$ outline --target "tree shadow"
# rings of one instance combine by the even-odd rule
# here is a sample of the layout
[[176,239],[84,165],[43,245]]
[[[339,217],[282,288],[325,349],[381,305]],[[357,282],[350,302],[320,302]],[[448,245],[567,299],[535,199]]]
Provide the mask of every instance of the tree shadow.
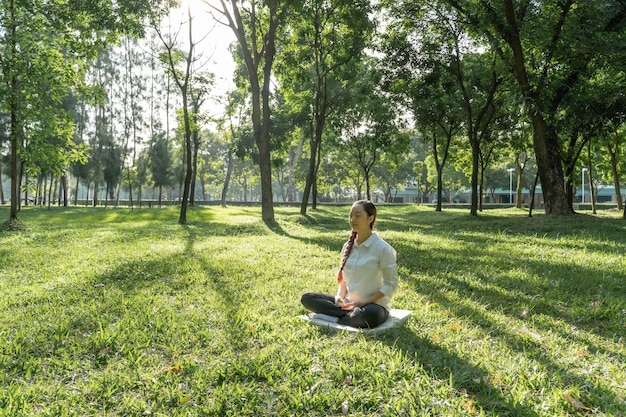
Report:
[[[585,355],[605,355],[620,363],[626,362],[626,357],[618,339],[623,330],[618,317],[612,317],[611,323],[604,323],[605,328],[599,328],[597,323],[603,323],[602,319],[587,322],[579,320],[567,311],[567,307],[587,301],[594,296],[585,292],[587,287],[556,288],[547,280],[526,280],[510,276],[506,264],[502,268],[502,276],[494,277],[490,275],[498,267],[497,263],[485,265],[486,260],[478,249],[475,257],[469,256],[466,250],[446,250],[444,254],[431,251],[426,261],[430,267],[425,271],[419,270],[419,265],[413,260],[409,266],[411,273],[403,278],[411,288],[442,310],[484,333],[484,340],[493,340],[495,346],[502,345],[523,357],[541,365],[546,372],[563,382],[563,391],[570,387],[593,387],[593,398],[602,398],[602,404],[594,404],[598,407],[620,408],[620,394],[605,383],[600,383],[593,373],[577,372],[546,351],[547,347],[543,341],[544,337],[556,338],[560,345],[573,342],[579,344]],[[463,369],[473,375],[472,380],[459,386],[476,395],[477,405],[501,415],[533,415],[532,411],[516,404],[506,404],[500,393],[502,386],[485,380],[483,370],[466,363],[459,366],[456,372],[462,378],[465,374]],[[445,376],[441,369],[436,369],[436,363],[447,363],[453,354],[437,346],[433,341],[409,331],[410,342],[401,338],[394,342],[396,346],[406,346],[405,353],[412,354],[440,377]],[[541,277],[541,272],[554,267],[552,259],[527,261],[525,265],[529,275]],[[617,279],[613,282],[622,282],[622,287],[613,288],[614,299],[610,311],[625,307],[622,288],[624,280]],[[412,253],[412,260],[419,259],[413,244],[396,242],[399,253]],[[451,258],[464,260],[463,270],[441,269]],[[428,351],[437,357],[424,360],[421,354],[413,352],[414,345],[425,345]],[[479,247],[488,247],[490,238],[471,236],[471,242]],[[490,259],[504,259],[510,254],[502,253],[490,253]],[[553,317],[553,320],[532,320],[536,310],[538,315]],[[587,268],[581,275],[587,277],[595,277],[593,268]],[[589,334],[604,338],[608,343],[600,343]],[[592,287],[598,287],[603,284],[600,276]],[[601,243],[594,250],[606,249]],[[489,272],[481,274],[482,268],[488,268]],[[523,314],[530,314],[529,318],[522,318]],[[487,395],[480,394],[486,389]],[[568,325],[560,325],[559,321]]]
[[[495,379],[491,377],[491,373],[486,369],[475,364],[469,362],[453,351],[438,345],[430,338],[418,335],[409,326],[399,329],[395,329],[379,338],[381,342],[386,344],[394,350],[399,350],[410,360],[421,365],[425,374],[429,375],[432,380],[445,381],[454,387],[460,397],[466,397],[469,402],[470,398],[474,407],[483,410],[491,415],[504,416],[515,416],[534,417],[540,415],[531,408],[515,402],[507,397],[505,388]],[[419,318],[413,317],[409,320],[415,320]]]

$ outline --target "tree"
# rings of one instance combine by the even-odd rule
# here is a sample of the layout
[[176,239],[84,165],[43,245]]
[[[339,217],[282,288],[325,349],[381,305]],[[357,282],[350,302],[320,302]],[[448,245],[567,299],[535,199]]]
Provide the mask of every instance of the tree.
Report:
[[620,175],[623,178],[626,171],[626,163],[624,163],[621,156],[626,152],[626,138],[625,125],[620,127],[614,127],[612,131],[608,130],[606,131],[605,146],[609,157],[610,165],[610,176],[615,188],[618,209],[623,209],[623,199],[620,188]]
[[[586,109],[584,120],[580,121],[587,133],[597,153],[601,153],[598,163],[597,170],[604,173],[603,180],[614,185],[618,209],[623,209],[623,197],[620,190],[621,179],[626,175],[626,165],[623,161],[626,128],[626,98],[623,93],[626,88],[626,74],[623,70],[616,68],[612,70],[607,66],[595,76],[587,86],[587,91],[580,100],[579,112]],[[592,155],[588,155],[588,162],[589,175],[591,176]]]
[[536,2],[505,0],[498,2],[469,2],[454,0],[443,1],[461,15],[468,24],[467,31],[470,35],[483,37],[502,57],[509,65],[525,103],[525,109],[533,127],[533,141],[547,214],[564,215],[571,213],[572,209],[563,185],[564,178],[556,119],[565,99],[579,83],[585,83],[593,73],[592,63],[600,56],[615,53],[617,43],[623,37],[626,18],[626,3],[620,0],[600,2],[579,2],[572,0],[547,0]]
[[[194,52],[196,44],[193,38],[193,18],[189,3],[187,7],[188,47],[187,53],[179,49],[177,42],[178,31],[174,34],[164,34],[155,24],[155,29],[165,48],[165,52],[160,55],[161,60],[167,67],[168,71],[179,89],[182,97],[182,114],[185,158],[184,157],[185,169],[185,175],[183,193],[181,199],[181,205],[178,224],[186,224],[186,216],[192,180],[194,172],[193,163],[193,153],[192,136],[193,132],[198,130],[197,126],[194,122],[195,118],[192,109],[190,112],[191,92],[191,86],[193,71],[193,64],[197,59]],[[183,70],[179,69],[182,64]]]
[[98,51],[107,42],[115,41],[119,33],[139,34],[142,30],[141,22],[152,6],[151,2],[138,2],[130,0],[105,0],[97,2],[77,1],[8,0],[0,3],[0,48],[3,52],[0,56],[0,81],[3,95],[7,99],[0,103],[3,111],[10,115],[11,169],[12,176],[10,221],[16,220],[20,200],[18,166],[19,154],[24,154],[27,139],[28,152],[46,152],[46,140],[53,137],[66,143],[69,150],[72,146],[73,126],[67,113],[58,105],[70,89],[80,90],[83,85],[85,64],[94,59]]
[[274,222],[271,164],[271,138],[270,131],[271,113],[270,92],[272,70],[277,48],[277,31],[285,22],[291,6],[295,0],[271,1],[253,0],[249,2],[249,9],[244,8],[241,1],[231,0],[228,6],[226,0],[220,0],[221,8],[204,1],[213,12],[217,13],[219,21],[231,28],[237,39],[248,73],[251,95],[253,133],[259,156],[258,160],[261,182],[261,195],[262,217],[265,222]]
[[373,167],[379,160],[382,153],[399,154],[405,151],[408,147],[408,136],[400,132],[398,119],[395,107],[389,96],[380,89],[380,74],[376,67],[376,61],[372,58],[363,62],[355,68],[358,81],[353,84],[350,93],[351,99],[342,110],[342,114],[335,123],[335,127],[340,133],[338,138],[339,142],[353,157],[355,161],[361,169],[365,180],[366,192],[366,198],[371,199],[371,186],[370,179]]
[[413,177],[413,166],[414,156],[409,151],[398,155],[394,155],[387,153],[383,154],[380,159],[379,164],[374,167],[374,177],[379,189],[383,191],[384,195],[384,199],[386,203],[395,202],[398,190],[404,189],[405,185],[409,184]]
[[[461,131],[465,117],[463,111],[461,94],[459,89],[455,87],[455,81],[450,72],[445,70],[440,66],[426,66],[421,74],[413,73],[420,67],[412,65],[413,59],[405,62],[396,61],[397,58],[403,59],[402,47],[390,51],[396,77],[388,88],[410,109],[416,128],[420,133],[423,141],[430,144],[431,158],[436,174],[432,177],[422,174],[420,184],[430,184],[430,178],[434,177],[437,189],[436,206],[436,211],[442,211],[443,191],[443,173],[447,163],[453,143]],[[429,172],[427,164],[420,168]]]
[[[441,212],[443,197],[443,172],[447,163],[453,141],[463,128],[465,119],[463,99],[455,77],[440,60],[439,36],[433,32],[426,19],[421,19],[422,11],[410,2],[383,2],[391,17],[381,47],[387,66],[387,70],[384,76],[385,89],[391,93],[400,105],[408,109],[412,117],[415,127],[423,141],[430,144],[431,154],[427,163],[417,167],[420,171],[420,184],[432,182],[437,184],[436,210]],[[413,20],[404,18],[408,15],[414,16]],[[428,167],[434,167],[434,172],[429,171]],[[431,37],[433,41],[428,41],[427,36]]]
[[355,76],[354,65],[360,61],[374,27],[369,17],[371,11],[370,2],[362,0],[340,0],[334,1],[310,0],[305,2],[289,20],[288,39],[283,47],[277,72],[284,90],[288,90],[288,97],[295,101],[294,105],[301,110],[297,113],[306,114],[302,131],[309,136],[309,162],[301,205],[300,214],[306,214],[309,199],[311,195],[312,209],[316,209],[317,195],[317,174],[321,160],[323,139],[326,120],[341,108],[340,101],[345,100],[348,90],[344,86],[354,81]]
[[247,96],[246,89],[240,87],[227,93],[227,101],[224,116],[218,122],[218,129],[224,132],[223,140],[226,150],[224,156],[226,169],[221,194],[221,205],[225,206],[229,187],[235,162],[235,153],[239,156],[243,158],[246,152],[242,144],[250,130],[245,122],[248,120],[246,112],[247,108],[245,104]]
[[154,139],[154,143],[150,149],[150,165],[151,173],[154,185],[158,188],[158,203],[161,207],[163,187],[171,184],[172,174],[172,170],[171,153],[169,147],[168,141],[164,134],[160,134]]
[[123,87],[122,91],[123,97],[124,129],[124,139],[122,162],[122,170],[126,169],[124,176],[124,181],[129,193],[129,206],[133,207],[133,190],[137,183],[137,150],[143,142],[141,131],[146,126],[143,115],[145,111],[144,107],[146,99],[146,80],[141,70],[147,54],[143,54],[136,41],[130,37],[125,37],[123,46],[125,69],[123,76]]
[[471,151],[471,199],[470,214],[475,217],[479,208],[481,193],[479,180],[489,159],[489,152],[484,152],[483,143],[487,142],[491,135],[493,123],[500,111],[501,103],[496,99],[498,91],[503,80],[496,68],[496,61],[489,53],[476,54],[460,51],[460,33],[453,37],[454,52],[450,56],[452,60],[447,68],[455,79],[462,97],[465,119],[464,124]]
[[198,72],[192,76],[189,94],[190,98],[191,110],[190,114],[192,119],[192,145],[193,145],[191,166],[192,164],[192,171],[190,187],[189,202],[192,206],[195,202],[195,194],[197,173],[198,157],[200,146],[200,133],[201,125],[206,121],[207,116],[201,112],[201,107],[208,97],[210,91],[214,84],[214,74],[206,72]]

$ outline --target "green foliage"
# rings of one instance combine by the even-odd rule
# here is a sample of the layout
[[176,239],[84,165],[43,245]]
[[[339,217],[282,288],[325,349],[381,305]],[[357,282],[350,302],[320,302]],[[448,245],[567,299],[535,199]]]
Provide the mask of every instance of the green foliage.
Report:
[[154,182],[155,186],[163,186],[170,185],[173,179],[172,168],[172,159],[171,150],[166,137],[163,135],[158,135],[150,149],[150,170],[153,182]]
[[334,291],[339,252],[348,235],[347,206],[322,207],[302,217],[295,208],[279,208],[272,228],[260,220],[260,207],[191,208],[187,226],[176,225],[177,208],[120,210],[97,208],[24,208],[21,217],[22,230],[0,229],[0,352],[0,414],[31,416],[87,415],[250,416],[321,416],[338,415],[375,416],[576,416],[590,412],[598,416],[616,416],[626,413],[623,330],[626,311],[624,240],[626,225],[615,212],[562,218],[539,215],[529,219],[523,210],[493,210],[474,218],[454,208],[442,214],[423,207],[380,205],[377,232],[397,249],[401,281],[393,306],[415,310],[406,326],[375,337],[328,332],[300,321],[299,296],[306,291]]
[[[116,42],[120,33],[138,35],[143,32],[143,24],[156,0],[139,2],[126,0],[122,1],[106,0],[97,1],[31,0],[11,0],[0,3],[0,49],[2,53],[0,64],[0,95],[4,98],[0,103],[0,110],[10,115],[11,122],[9,128],[12,152],[18,154],[30,172],[48,171],[57,175],[71,163],[83,158],[81,149],[73,144],[74,125],[71,116],[72,109],[61,106],[71,90],[75,93],[89,92],[89,88],[85,87],[85,71],[108,42]],[[17,159],[12,159],[12,191],[18,190]],[[12,197],[11,219],[17,218],[17,196]]]

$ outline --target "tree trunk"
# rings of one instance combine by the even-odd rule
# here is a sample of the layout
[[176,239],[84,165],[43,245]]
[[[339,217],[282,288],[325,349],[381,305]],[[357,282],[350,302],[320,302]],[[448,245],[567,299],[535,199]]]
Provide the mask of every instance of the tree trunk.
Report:
[[228,152],[228,157],[227,170],[225,178],[221,195],[221,207],[225,207],[226,198],[232,174],[234,161],[233,158],[233,151],[230,146]]
[[443,166],[437,165],[437,196],[436,207],[435,211],[441,212],[442,210],[442,201],[443,191],[442,176]]
[[75,194],[74,199],[74,206],[76,206],[77,205],[78,193],[80,183],[80,179],[77,175],[76,180]]
[[50,174],[50,184],[48,188],[47,207],[50,208],[52,203],[53,197],[53,191],[56,186],[56,182],[53,178],[53,174]]
[[[132,210],[133,206],[133,191],[132,182],[132,178],[130,178],[129,179],[129,206]],[[130,167],[128,168],[129,172],[129,177],[130,177]]]
[[310,142],[309,168],[308,169],[305,186],[303,190],[300,212],[301,215],[306,215],[309,197],[311,194],[311,190],[315,181],[315,171],[317,155],[317,149],[318,143],[316,138],[314,137]]
[[369,170],[365,170],[364,173],[365,182],[366,190],[366,199],[371,201],[372,199],[371,195],[370,180],[370,174]]
[[317,152],[317,159],[315,167],[314,179],[313,184],[313,192],[312,209],[317,210],[318,191],[318,187],[317,180],[320,166],[322,161],[321,156],[321,152],[322,148],[321,143],[321,136],[318,141]]
[[478,211],[482,212],[483,210],[483,203],[484,183],[484,169],[481,165],[480,180],[479,178],[478,191]]
[[[19,105],[18,94],[19,82],[16,69],[12,67],[13,73],[10,80],[9,104],[10,110],[11,164],[11,190],[10,221],[17,221],[18,208],[20,201],[18,167],[18,106]],[[7,61],[13,64],[17,59],[17,25],[15,21],[15,0],[10,0],[10,25],[9,29],[10,35],[10,55]]]
[[596,202],[596,198],[594,190],[594,186],[595,187],[591,173],[591,166],[589,166],[588,171],[588,180],[589,184],[590,196],[592,208],[592,214],[597,214]]
[[98,203],[98,192],[99,186],[97,180],[94,180],[93,197],[93,207],[96,207]]
[[69,195],[68,190],[68,183],[67,178],[65,174],[62,174],[61,178],[60,178],[62,194],[63,206],[66,207],[68,206]]
[[2,184],[2,171],[0,168],[0,205],[4,205],[5,203],[4,190]]
[[[270,99],[271,72],[276,52],[275,46],[277,29],[280,22],[278,14],[278,2],[269,2],[266,18],[269,26],[263,37],[263,48],[257,49],[257,40],[259,36],[255,22],[252,26],[250,34],[245,32],[243,20],[238,6],[233,1],[232,14],[226,10],[222,10],[241,47],[244,60],[248,73],[252,103],[252,122],[255,142],[259,153],[259,164],[261,183],[261,196],[262,218],[265,222],[274,222],[271,168],[270,141],[270,122],[271,118]],[[259,17],[255,8],[255,2],[251,2],[251,8],[247,11],[254,22]],[[259,78],[259,66],[263,61],[263,84],[262,89]]]
[[[273,223],[275,220],[274,216],[271,165],[270,142],[271,138],[270,133],[271,114],[270,101],[271,68],[275,54],[275,48],[274,44],[275,36],[275,25],[270,24],[271,40],[267,46],[269,50],[266,55],[266,60],[264,70],[264,74],[263,87],[261,92],[263,104],[262,122],[260,134],[257,138],[257,145],[259,152],[259,160],[261,183],[261,195],[262,217],[263,221]],[[275,15],[272,20],[276,19]]]
[[587,141],[588,163],[587,169],[588,175],[591,205],[592,205],[592,214],[597,214],[596,207],[596,198],[594,190],[594,186],[592,172],[592,168],[591,143],[591,139]]
[[[197,127],[192,133],[193,143],[192,166],[192,171],[190,187],[190,192],[189,201],[191,205],[195,205],[195,192],[196,186],[197,168],[197,164],[200,141]],[[194,108],[194,114],[197,114],[198,110]]]
[[262,218],[265,222],[274,222],[273,198],[272,189],[271,160],[269,146],[269,128],[264,127],[263,139],[256,143],[259,150],[259,163],[261,183],[261,196]]
[[299,161],[301,157],[305,137],[301,134],[301,138],[295,151],[290,159],[288,176],[288,180],[287,193],[289,201],[297,201],[297,191],[295,183],[295,170]]
[[617,202],[617,207],[619,210],[623,209],[623,202],[621,194],[620,183],[620,177],[618,169],[619,159],[619,148],[621,140],[618,133],[616,131],[614,134],[614,143],[615,147],[612,147],[610,143],[607,146],[607,151],[609,154],[611,165],[611,172],[615,189],[615,194]]
[[505,0],[504,6],[507,23],[510,29],[507,34],[507,41],[512,50],[513,60],[512,67],[514,75],[523,97],[528,101],[527,110],[532,123],[534,148],[543,195],[546,214],[557,215],[565,215],[574,213],[568,202],[563,185],[564,181],[558,139],[555,133],[548,130],[547,124],[539,109],[543,107],[536,93],[532,91],[526,68],[526,64],[516,19],[516,10],[511,0]]
[[478,177],[480,146],[480,140],[476,137],[471,138],[472,160],[471,187],[472,189],[470,215],[474,217],[478,215],[478,199],[479,195],[478,190]]
[[[193,174],[192,159],[192,152],[190,116],[189,114],[187,88],[190,74],[189,69],[190,68],[189,63],[193,54],[193,44],[191,44],[189,52],[187,70],[185,81],[183,85],[179,85],[182,95],[183,117],[185,132],[185,156],[186,172],[183,193],[181,199],[181,205],[178,223],[181,224],[186,224],[186,216],[191,183]],[[189,25],[190,41],[191,37],[192,24],[190,15]]]
[[15,111],[11,111],[11,193],[10,216],[10,220],[17,220],[18,208],[20,196],[19,191],[19,187],[20,177],[18,173],[17,136],[17,119]]
[[538,173],[537,173],[534,180],[533,187],[531,191],[531,198],[529,208],[529,216],[527,217],[532,217],[532,212],[534,208],[535,194],[536,189],[539,177]]
[[573,213],[572,206],[568,202],[567,194],[564,188],[564,178],[561,161],[558,141],[556,134],[547,132],[547,126],[541,115],[535,113],[530,116],[532,121],[533,129],[534,148],[544,201],[545,213],[549,215],[565,215]]

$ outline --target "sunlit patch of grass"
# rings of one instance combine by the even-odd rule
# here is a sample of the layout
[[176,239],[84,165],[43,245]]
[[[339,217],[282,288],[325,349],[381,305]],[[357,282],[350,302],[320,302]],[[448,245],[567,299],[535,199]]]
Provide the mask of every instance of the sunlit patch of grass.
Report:
[[276,223],[262,222],[259,207],[190,207],[187,226],[177,225],[177,207],[157,209],[71,208],[24,208],[20,214],[21,229],[0,231],[0,381],[5,395],[0,397],[0,415],[135,415],[416,416],[507,415],[526,416],[623,415],[626,411],[626,353],[623,336],[626,332],[626,262],[625,223],[616,215],[553,217],[512,209],[485,211],[473,219],[465,210],[447,209],[440,214],[425,207],[380,205],[377,232],[397,249],[401,280],[394,306],[415,311],[406,326],[375,337],[332,332],[303,324],[296,316],[305,312],[298,301],[304,291],[334,291],[339,252],[348,235],[347,206],[322,206],[302,217],[297,207],[276,207]]

